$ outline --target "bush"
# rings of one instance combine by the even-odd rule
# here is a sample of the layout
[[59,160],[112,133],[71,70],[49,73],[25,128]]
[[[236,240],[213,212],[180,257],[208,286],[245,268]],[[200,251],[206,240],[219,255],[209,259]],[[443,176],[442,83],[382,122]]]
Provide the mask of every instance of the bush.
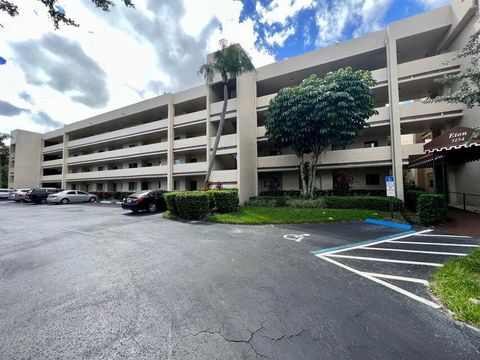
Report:
[[418,197],[424,194],[429,194],[424,191],[416,190],[409,190],[405,192],[405,205],[408,210],[416,212],[417,204]]
[[445,221],[447,216],[447,204],[444,195],[438,194],[423,194],[418,197],[417,204],[417,215],[422,224],[427,225],[431,225],[440,223]]
[[[325,202],[326,208],[349,209],[362,209],[384,211],[390,211],[390,200],[388,197],[374,196],[328,196],[323,198]],[[393,201],[393,210],[398,211],[403,209],[403,203],[401,200],[394,198]]]
[[[355,190],[350,190],[340,193],[336,191],[332,190],[322,190],[316,189],[312,192],[314,197],[329,196],[382,196],[386,196],[386,190],[361,190],[363,189]],[[278,190],[274,191],[261,191],[258,196],[281,197],[301,197],[301,190]]]
[[255,206],[276,207],[282,207],[286,206],[287,202],[285,197],[269,196],[260,196],[258,197],[251,197],[249,203],[249,205]]
[[197,220],[201,219],[207,215],[210,211],[209,204],[209,195],[204,191],[187,191],[185,192],[180,192],[175,195],[174,200],[177,213],[178,216],[185,219],[193,219]]
[[238,210],[239,202],[238,192],[234,191],[216,190],[218,191],[211,191],[209,195],[211,200],[212,197],[214,201],[214,207],[216,212],[223,213],[233,212]]
[[320,197],[316,198],[290,198],[286,199],[286,206],[293,208],[323,208],[325,207],[325,203],[324,198]]
[[180,193],[178,192],[168,192],[169,193],[165,193],[163,196],[165,200],[167,209],[169,210],[172,215],[178,215],[177,207],[176,202],[176,196]]

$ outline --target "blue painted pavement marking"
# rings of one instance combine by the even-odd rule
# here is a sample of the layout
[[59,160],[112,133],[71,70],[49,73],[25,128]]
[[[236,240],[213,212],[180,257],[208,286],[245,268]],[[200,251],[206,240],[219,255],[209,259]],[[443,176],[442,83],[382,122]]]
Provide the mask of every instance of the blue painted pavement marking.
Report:
[[373,239],[359,242],[342,245],[340,246],[332,247],[324,249],[320,249],[311,251],[312,254],[321,254],[332,251],[336,250],[347,249],[349,248],[358,246],[372,243],[393,238],[397,238],[395,237],[411,234],[416,232],[414,231],[405,231],[407,232],[403,232]]
[[403,224],[394,222],[379,220],[367,218],[364,222],[366,223],[378,225],[393,227],[402,229],[409,230],[413,229],[413,226],[408,224]]

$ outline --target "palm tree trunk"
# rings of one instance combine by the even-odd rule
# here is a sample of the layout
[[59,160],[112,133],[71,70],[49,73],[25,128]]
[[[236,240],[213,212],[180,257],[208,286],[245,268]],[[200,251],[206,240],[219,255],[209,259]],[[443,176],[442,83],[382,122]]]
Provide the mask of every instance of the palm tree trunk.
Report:
[[219,143],[223,130],[228,102],[228,82],[223,81],[224,89],[223,87],[224,96],[224,100],[218,128],[216,136],[212,150],[210,155],[208,167],[205,179],[205,186],[209,181],[209,180],[214,163]]

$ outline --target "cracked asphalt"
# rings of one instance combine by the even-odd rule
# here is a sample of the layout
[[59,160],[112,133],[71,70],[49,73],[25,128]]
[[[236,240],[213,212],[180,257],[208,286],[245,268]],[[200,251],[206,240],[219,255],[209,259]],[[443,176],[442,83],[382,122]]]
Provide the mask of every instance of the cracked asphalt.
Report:
[[[317,258],[308,252],[321,245],[327,247],[388,235],[396,230],[358,223],[293,226],[239,226],[165,221],[161,215],[126,215],[118,206],[86,204],[61,206],[32,205],[1,202],[0,207],[0,359],[347,359],[480,359],[480,332],[454,321],[443,311],[435,310]],[[285,240],[282,236],[289,233],[310,233],[316,237],[300,242]]]

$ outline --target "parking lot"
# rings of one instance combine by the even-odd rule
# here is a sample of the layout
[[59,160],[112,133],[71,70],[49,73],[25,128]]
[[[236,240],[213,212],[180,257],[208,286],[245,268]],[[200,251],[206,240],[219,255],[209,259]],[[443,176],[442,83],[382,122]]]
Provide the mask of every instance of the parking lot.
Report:
[[27,359],[31,358],[144,359],[160,358],[179,359],[445,359],[475,359],[480,354],[480,332],[451,319],[427,290],[429,275],[446,260],[468,253],[480,244],[477,239],[450,236],[425,229],[402,230],[360,222],[273,226],[240,226],[164,220],[160,214],[127,214],[114,204],[40,205],[0,202],[0,358]]

